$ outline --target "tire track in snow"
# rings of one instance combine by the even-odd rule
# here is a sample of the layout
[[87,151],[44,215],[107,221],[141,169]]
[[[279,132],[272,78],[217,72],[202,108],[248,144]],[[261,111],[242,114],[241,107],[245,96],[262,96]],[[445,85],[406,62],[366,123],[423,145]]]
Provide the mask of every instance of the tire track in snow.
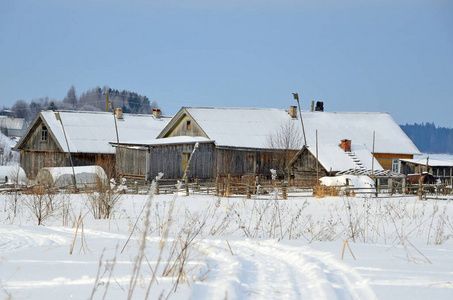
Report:
[[330,253],[316,251],[308,247],[298,248],[273,241],[266,241],[258,242],[249,240],[241,241],[229,241],[235,256],[231,256],[224,240],[206,240],[204,245],[206,246],[210,270],[207,281],[209,286],[200,289],[194,288],[194,296],[205,298],[218,298],[239,299],[243,298],[274,299],[375,299],[375,295],[365,280],[351,268],[341,263]]
[[25,248],[40,246],[57,246],[67,244],[69,240],[68,238],[53,230],[48,228],[42,227],[19,227],[13,228],[9,227],[0,227],[0,253],[7,251],[17,250]]

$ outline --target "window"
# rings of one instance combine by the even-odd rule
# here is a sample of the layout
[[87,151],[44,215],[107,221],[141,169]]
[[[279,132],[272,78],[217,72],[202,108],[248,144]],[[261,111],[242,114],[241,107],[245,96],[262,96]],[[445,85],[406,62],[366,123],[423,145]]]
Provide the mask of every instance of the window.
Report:
[[47,141],[48,139],[48,132],[47,127],[43,125],[42,127],[41,134],[41,141]]
[[399,159],[393,159],[392,162],[392,171],[395,172],[400,173],[400,163]]
[[189,130],[191,129],[191,122],[189,119],[186,123],[186,129]]

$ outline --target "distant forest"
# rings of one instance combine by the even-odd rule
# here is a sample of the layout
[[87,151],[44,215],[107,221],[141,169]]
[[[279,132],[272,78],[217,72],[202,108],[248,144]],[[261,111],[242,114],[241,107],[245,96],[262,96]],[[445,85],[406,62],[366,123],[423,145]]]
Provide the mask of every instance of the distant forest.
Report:
[[[106,106],[107,90],[108,92],[108,100],[113,104],[113,108],[122,108],[124,113],[143,114],[151,114],[154,108],[160,108],[156,102],[152,102],[146,97],[130,91],[125,90],[121,91],[106,87],[100,88],[99,86],[82,93],[78,97],[75,87],[71,86],[67,93],[66,97],[60,100],[50,99],[48,97],[35,99],[29,103],[23,100],[17,100],[11,108],[4,107],[0,113],[4,115],[11,115],[17,118],[25,118],[27,122],[31,121],[40,110],[68,110],[91,111],[105,111]],[[108,107],[109,111],[111,111],[111,107]]]
[[412,125],[408,124],[404,125],[399,125],[402,129],[414,143],[422,153],[440,153],[453,154],[453,128],[436,127],[434,123],[427,123],[418,124],[416,123]]

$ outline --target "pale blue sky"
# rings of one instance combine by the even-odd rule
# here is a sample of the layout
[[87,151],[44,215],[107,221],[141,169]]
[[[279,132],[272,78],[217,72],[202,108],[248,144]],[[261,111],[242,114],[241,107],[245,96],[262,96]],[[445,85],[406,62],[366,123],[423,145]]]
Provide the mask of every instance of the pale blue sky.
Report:
[[173,114],[182,106],[274,107],[285,108],[295,104],[291,92],[298,92],[302,101],[302,108],[308,110],[312,100],[325,102],[325,111],[373,111],[389,112],[399,124],[434,121],[438,126],[453,127],[453,1],[437,0],[389,1],[385,0],[335,1],[258,0],[134,1],[50,1],[20,1],[0,0],[0,105],[10,106],[19,98],[27,101],[46,96],[61,100],[72,84],[79,94],[98,85],[134,91],[158,102],[166,114]]

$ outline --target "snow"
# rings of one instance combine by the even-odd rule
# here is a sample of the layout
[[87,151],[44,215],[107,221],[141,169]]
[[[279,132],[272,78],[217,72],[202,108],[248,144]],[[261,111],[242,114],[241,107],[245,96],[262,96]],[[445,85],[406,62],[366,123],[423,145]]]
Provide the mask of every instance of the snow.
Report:
[[[316,152],[316,146],[307,148],[315,158],[317,155],[320,163],[327,171],[340,171],[352,169],[364,168],[370,170],[374,167],[374,170],[383,170],[382,166],[378,162],[364,144],[351,144],[351,152],[345,152],[338,144],[320,144],[319,146],[318,155]],[[362,163],[359,165],[354,162],[353,157]],[[348,153],[354,156],[352,157],[348,155]],[[372,162],[374,159],[374,166]]]
[[3,149],[2,161],[0,162],[5,165],[13,165],[18,164],[19,160],[19,156],[20,156],[18,152],[12,151],[12,147],[13,149],[16,144],[16,141],[11,139],[0,132],[0,149]]
[[445,154],[422,154],[424,155],[414,157],[414,159],[402,159],[402,161],[405,161],[418,164],[424,165],[428,162],[429,166],[434,167],[453,167],[453,155]]
[[158,139],[146,140],[138,140],[134,141],[132,140],[123,144],[132,145],[150,146],[167,145],[185,144],[206,143],[212,143],[215,141],[203,137],[181,136],[177,136],[175,137],[171,137]]
[[[14,166],[0,166],[0,182],[5,183],[16,183],[24,185],[27,184],[28,180],[26,176],[25,171],[18,165]],[[6,178],[8,178],[7,182]]]
[[[357,144],[365,144],[368,149],[373,149],[373,132],[375,132],[375,153],[419,154],[420,152],[389,114],[385,113],[339,112],[317,112],[301,111],[307,140],[307,146],[316,146],[316,131],[318,131],[318,138],[319,144],[339,144],[342,139],[348,139]],[[257,148],[269,148],[267,141],[268,137],[273,134],[278,127],[290,121],[298,132],[302,131],[299,117],[292,119],[287,110],[266,108],[189,108],[184,109],[201,127],[210,139],[215,140],[218,146]]]
[[[68,149],[63,131],[63,127],[68,141],[70,151],[74,153],[78,152],[89,153],[115,153],[115,148],[111,147],[109,142],[117,142],[117,137],[113,113],[98,112],[62,111],[58,112],[63,126],[57,118],[55,111],[41,111],[40,114],[65,153]],[[153,115],[141,115],[123,114],[123,119],[117,119],[118,137],[120,142],[125,142],[129,140],[134,140],[146,138],[154,139],[167,124],[170,118],[166,117],[155,118]],[[24,138],[28,134],[24,134]]]
[[[0,216],[3,221],[0,227],[0,293],[4,298],[21,299],[103,299],[125,299],[130,294],[132,299],[144,299],[149,288],[149,299],[166,298],[169,294],[171,299],[444,299],[450,299],[453,292],[453,230],[451,217],[453,213],[452,197],[444,197],[445,201],[433,200],[419,201],[417,197],[335,197],[317,198],[302,196],[276,201],[261,195],[248,201],[244,197],[224,198],[195,194],[185,197],[174,195],[123,195],[111,219],[95,220],[89,210],[90,194],[62,194],[52,195],[53,206],[63,202],[70,211],[65,222],[60,211],[44,221],[44,226],[39,226],[25,204],[32,195],[19,195],[19,205],[15,217],[12,211],[12,195],[0,194]],[[183,268],[182,281],[177,284],[177,273],[168,271],[174,265],[173,271]],[[131,277],[134,273],[138,281],[131,293]],[[76,231],[76,218],[83,216],[83,222]],[[69,254],[70,246],[75,241],[73,255]],[[176,258],[183,252],[184,263]],[[141,264],[136,265],[141,252]]]
[[325,186],[342,187],[349,187],[354,188],[354,191],[358,193],[363,192],[372,193],[376,193],[374,181],[370,177],[363,175],[338,175],[340,176],[324,177],[320,178],[321,184]]

